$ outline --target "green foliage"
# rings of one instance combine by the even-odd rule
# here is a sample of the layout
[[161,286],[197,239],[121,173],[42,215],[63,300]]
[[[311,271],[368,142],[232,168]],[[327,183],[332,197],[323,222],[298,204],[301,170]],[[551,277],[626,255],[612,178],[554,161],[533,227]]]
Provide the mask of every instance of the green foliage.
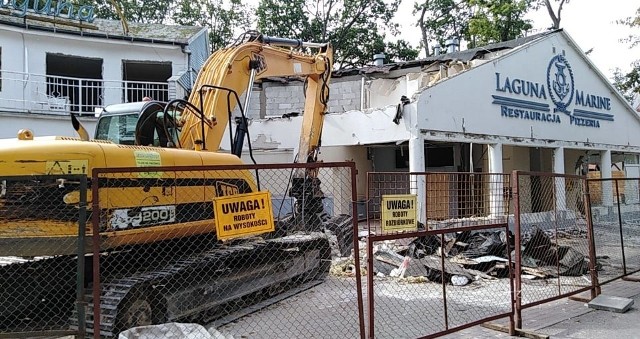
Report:
[[81,0],[80,3],[95,6],[95,13],[97,17],[107,19],[120,20],[114,5],[115,2],[120,6],[127,21],[131,22],[150,23],[166,23],[170,12],[173,1],[167,0],[116,0],[112,1],[108,0],[98,0],[94,1],[88,0]]
[[529,10],[538,8],[545,0],[419,0],[414,3],[414,15],[417,15],[417,26],[421,29],[422,37],[421,44],[427,54],[431,54],[430,45],[444,45],[445,40],[454,37],[462,38],[466,41],[469,48],[513,39],[521,36],[532,27],[530,20],[525,20],[524,16]]
[[476,10],[469,22],[468,36],[464,37],[469,41],[470,47],[481,46],[486,44],[511,40],[523,35],[523,33],[532,28],[531,21],[523,18],[531,4],[531,0],[468,0],[469,4],[475,8]]
[[624,96],[627,101],[632,102],[635,96],[640,95],[640,59],[634,62],[632,70],[628,73],[624,74],[622,72],[619,68],[616,68],[613,75],[614,87]]
[[243,31],[248,30],[251,24],[250,11],[247,5],[242,4],[242,0],[181,0],[175,1],[160,0],[77,0],[81,4],[94,5],[96,17],[114,20],[120,20],[116,7],[119,6],[127,22],[148,23],[173,23],[181,25],[205,27],[209,28],[209,38],[212,50],[218,49],[231,42],[234,37]]
[[420,28],[422,36],[421,43],[422,47],[425,51],[427,56],[432,54],[430,48],[431,45],[435,46],[437,45],[444,46],[445,41],[452,37],[462,37],[468,35],[469,22],[471,18],[472,11],[467,0],[426,0],[414,3],[413,15],[418,15],[417,26]]
[[249,11],[247,6],[242,4],[240,0],[179,0],[175,11],[172,17],[175,23],[182,25],[206,27],[209,29],[209,38],[212,50],[216,50],[225,46],[238,34],[240,30],[246,31],[250,25]]
[[418,54],[406,41],[384,42],[387,34],[394,36],[398,34],[398,25],[391,22],[401,0],[326,0],[322,2],[311,2],[300,0],[261,0],[257,10],[257,20],[258,30],[264,34],[283,37],[322,42],[327,41],[331,42],[334,48],[334,64],[340,67],[359,67],[371,63],[373,55],[383,51],[396,60],[402,60]]
[[396,61],[409,61],[414,60],[418,58],[419,51],[411,46],[407,41],[401,39],[394,42],[388,42],[385,49],[385,56],[387,62]]

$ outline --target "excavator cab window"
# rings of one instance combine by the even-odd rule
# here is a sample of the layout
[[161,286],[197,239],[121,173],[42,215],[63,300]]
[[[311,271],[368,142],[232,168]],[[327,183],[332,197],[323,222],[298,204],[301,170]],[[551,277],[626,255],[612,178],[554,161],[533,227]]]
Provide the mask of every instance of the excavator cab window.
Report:
[[136,111],[128,114],[124,114],[105,116],[100,119],[96,128],[96,139],[101,140],[108,140],[117,144],[128,145],[135,145],[135,130],[139,115]]

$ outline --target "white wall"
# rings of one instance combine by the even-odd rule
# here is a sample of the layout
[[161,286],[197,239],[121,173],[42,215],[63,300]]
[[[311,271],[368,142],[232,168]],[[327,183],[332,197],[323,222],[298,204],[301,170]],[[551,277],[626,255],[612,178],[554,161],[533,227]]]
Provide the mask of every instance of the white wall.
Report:
[[[402,118],[397,126],[392,120],[396,113],[396,109],[393,105],[385,108],[362,111],[351,111],[340,114],[329,114],[325,115],[321,141],[323,146],[342,146],[363,145],[401,141],[407,141],[409,137],[408,126],[412,123],[409,117]],[[250,122],[249,129],[251,139],[254,143],[254,148],[259,143],[264,144],[265,140],[271,147],[282,149],[296,149],[299,143],[300,132],[303,116],[287,118],[277,118],[257,119]],[[230,150],[229,143],[228,129],[225,129],[225,134],[220,148]]]
[[[70,116],[48,116],[35,114],[21,113],[5,114],[0,115],[0,139],[9,138],[16,138],[18,131],[22,129],[30,129],[36,137],[43,136],[60,136],[79,137],[72,126]],[[78,118],[88,132],[91,137],[93,136],[96,123],[96,119]]]
[[[185,54],[181,52],[180,46],[174,45],[148,44],[120,40],[84,37],[66,34],[25,30],[2,25],[0,32],[0,43],[3,55],[2,70],[21,72],[33,74],[46,74],[46,53],[56,53],[81,57],[99,58],[103,60],[103,67],[102,74],[104,80],[122,80],[122,60],[131,60],[165,62],[172,62],[172,75],[176,75],[187,69]],[[121,89],[114,89],[105,88],[105,104],[121,103]],[[20,93],[20,89],[13,90],[10,94],[3,89],[1,95],[16,95],[13,91]],[[25,90],[26,96],[38,92],[35,88]]]

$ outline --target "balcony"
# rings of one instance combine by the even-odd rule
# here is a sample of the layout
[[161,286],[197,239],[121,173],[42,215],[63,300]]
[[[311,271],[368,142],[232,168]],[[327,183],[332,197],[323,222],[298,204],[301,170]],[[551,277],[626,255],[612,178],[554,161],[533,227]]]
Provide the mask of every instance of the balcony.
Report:
[[169,84],[165,82],[146,82],[114,80],[90,79],[14,72],[2,70],[0,74],[0,111],[13,112],[24,112],[60,115],[67,115],[72,112],[83,115],[94,115],[97,108],[110,104],[140,101],[145,97],[150,97],[156,100],[169,101]]

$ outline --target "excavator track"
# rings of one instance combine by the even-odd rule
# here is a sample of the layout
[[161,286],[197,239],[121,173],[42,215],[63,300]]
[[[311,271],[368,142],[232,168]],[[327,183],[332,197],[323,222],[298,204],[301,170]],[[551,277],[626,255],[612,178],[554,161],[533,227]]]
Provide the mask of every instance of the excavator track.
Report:
[[[327,276],[329,270],[331,249],[327,239],[323,233],[308,233],[267,240],[244,241],[228,246],[216,248],[165,261],[163,265],[153,264],[145,271],[141,271],[128,275],[121,272],[112,272],[105,275],[100,286],[100,336],[107,338],[116,337],[119,332],[131,327],[172,321],[209,322],[239,314],[248,315],[247,309],[254,311],[267,306],[270,300],[276,301],[283,299],[274,297],[309,286]],[[94,329],[93,308],[93,296],[89,287],[85,299],[87,303],[86,314],[87,336],[93,336]],[[74,310],[71,319],[71,328],[78,328],[77,314]]]

